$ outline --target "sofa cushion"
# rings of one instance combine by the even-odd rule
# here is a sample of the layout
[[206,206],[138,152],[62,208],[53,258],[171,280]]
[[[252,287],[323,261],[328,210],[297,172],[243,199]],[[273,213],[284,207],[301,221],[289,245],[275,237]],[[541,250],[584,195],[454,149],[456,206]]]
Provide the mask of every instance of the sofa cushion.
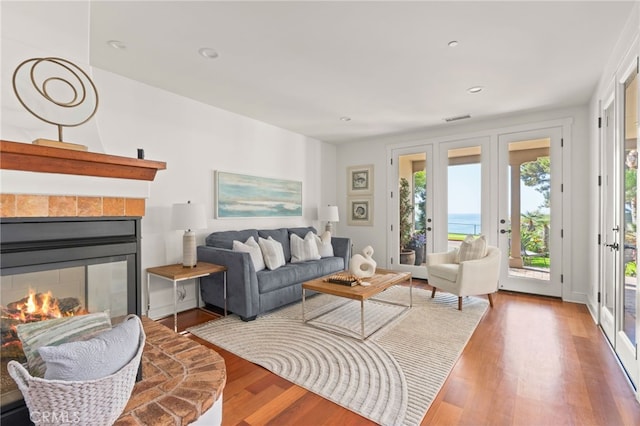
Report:
[[310,230],[304,238],[299,237],[296,233],[290,233],[291,259],[291,263],[297,263],[312,260],[317,260],[321,258],[315,238],[315,234]]
[[289,234],[287,228],[278,228],[280,229],[264,230],[259,230],[258,233],[259,237],[266,239],[270,237],[277,241],[282,245],[284,256],[285,262],[290,262],[291,258],[290,244],[289,239]]
[[295,283],[299,282],[297,280],[296,265],[294,264],[288,263],[283,266],[275,270],[270,270],[266,269],[257,273],[258,289],[259,293],[266,293],[281,288],[290,286]]
[[205,244],[208,246],[227,249],[231,250],[233,247],[233,240],[242,241],[246,241],[249,237],[253,237],[255,241],[258,241],[258,230],[254,229],[246,229],[248,230],[234,231],[225,231],[215,232],[208,235],[205,240]]
[[290,228],[288,229],[289,235],[294,234],[302,238],[303,238],[310,232],[317,234],[317,230],[313,227],[293,227],[295,228]]
[[322,276],[332,274],[332,273],[344,271],[346,267],[345,266],[344,259],[340,257],[328,257],[314,262],[317,267],[316,275],[312,277],[305,277],[304,280],[308,280],[318,278]]
[[288,263],[284,266],[272,271],[268,270],[257,272],[257,276],[259,293],[264,294],[279,289],[321,277],[321,276],[345,270],[343,258],[337,257],[332,257],[298,263]]

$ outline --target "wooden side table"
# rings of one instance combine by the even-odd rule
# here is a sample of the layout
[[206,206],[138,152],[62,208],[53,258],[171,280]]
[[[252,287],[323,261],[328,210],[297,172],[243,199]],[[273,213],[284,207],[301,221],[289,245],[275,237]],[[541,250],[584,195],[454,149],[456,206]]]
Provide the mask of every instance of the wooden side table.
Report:
[[198,309],[200,306],[200,282],[199,278],[207,276],[216,273],[223,272],[224,298],[224,315],[227,316],[227,284],[226,275],[227,267],[200,261],[193,268],[185,267],[181,264],[176,264],[147,268],[147,314],[150,308],[150,295],[149,291],[150,281],[150,276],[153,275],[173,282],[174,298],[174,331],[177,332],[177,282],[192,279],[197,279],[196,297]]

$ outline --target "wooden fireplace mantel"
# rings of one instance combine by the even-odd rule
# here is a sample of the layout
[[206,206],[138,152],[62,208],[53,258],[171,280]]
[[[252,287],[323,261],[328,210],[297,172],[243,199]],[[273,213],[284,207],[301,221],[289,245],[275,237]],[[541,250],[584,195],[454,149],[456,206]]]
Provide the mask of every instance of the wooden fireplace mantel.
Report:
[[146,160],[73,150],[0,140],[0,169],[4,169],[37,172],[78,175],[153,181],[158,170],[166,170],[166,162]]

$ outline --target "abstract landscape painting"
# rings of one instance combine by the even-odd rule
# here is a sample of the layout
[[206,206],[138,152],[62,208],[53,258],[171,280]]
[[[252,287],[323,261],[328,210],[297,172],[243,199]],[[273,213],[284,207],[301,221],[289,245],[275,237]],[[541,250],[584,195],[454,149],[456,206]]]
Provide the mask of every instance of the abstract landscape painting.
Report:
[[267,217],[302,216],[302,182],[288,180],[260,177],[216,171],[215,175],[216,181],[216,214],[217,218]]

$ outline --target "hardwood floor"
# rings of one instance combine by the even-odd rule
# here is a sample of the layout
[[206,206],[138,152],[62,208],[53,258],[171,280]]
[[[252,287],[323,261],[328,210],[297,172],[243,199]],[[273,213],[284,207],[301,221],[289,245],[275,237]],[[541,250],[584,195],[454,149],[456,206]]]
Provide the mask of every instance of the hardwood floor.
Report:
[[[627,380],[605,338],[593,321],[584,305],[563,302],[557,299],[512,293],[501,292],[494,297],[494,308],[487,311],[441,390],[423,420],[422,425],[622,425],[640,425],[640,407]],[[366,425],[374,423],[209,343],[188,334],[193,339],[218,351],[226,360],[228,379],[224,392],[223,425]],[[183,329],[219,317],[203,310],[192,310],[179,315],[179,329]],[[172,317],[162,321],[173,327]],[[429,290],[428,284],[417,284]]]

